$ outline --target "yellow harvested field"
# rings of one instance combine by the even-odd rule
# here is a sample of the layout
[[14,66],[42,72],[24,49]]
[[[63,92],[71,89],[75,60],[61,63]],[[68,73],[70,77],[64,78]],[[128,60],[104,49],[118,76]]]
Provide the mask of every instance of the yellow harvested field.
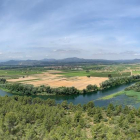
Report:
[[[27,84],[31,84],[35,86],[46,85],[46,86],[57,87],[65,86],[66,87],[71,87],[73,86],[77,88],[77,89],[81,89],[81,90],[85,88],[86,88],[86,86],[90,84],[94,85],[95,84],[99,86],[100,83],[108,79],[109,78],[99,77],[91,77],[89,78],[85,76],[81,77],[82,76],[78,77],[80,76],[75,77],[71,77],[65,78],[67,77],[62,77],[62,75],[58,74],[53,74],[52,75],[52,71],[48,71],[50,72],[46,72],[42,74],[36,74],[28,77],[16,79],[10,79],[7,81],[12,82],[17,82]],[[53,72],[54,73],[54,70]]]

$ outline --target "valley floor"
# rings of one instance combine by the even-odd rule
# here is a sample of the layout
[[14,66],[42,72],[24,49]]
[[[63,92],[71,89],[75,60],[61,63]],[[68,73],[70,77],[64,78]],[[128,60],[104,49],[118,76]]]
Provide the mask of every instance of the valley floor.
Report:
[[[60,70],[58,74],[58,71],[48,71],[49,72],[44,72],[41,74],[36,74],[26,77],[25,78],[21,77],[17,79],[9,79],[8,82],[17,82],[25,84],[31,84],[35,86],[46,85],[44,86],[59,87],[63,86],[68,87],[72,87],[72,86],[76,87],[76,88],[81,90],[86,88],[87,85],[92,84],[92,85],[97,84],[95,85],[100,86],[98,85],[109,78],[105,77],[92,77],[82,76],[68,77],[61,75],[61,71]],[[56,72],[56,74],[54,73]]]

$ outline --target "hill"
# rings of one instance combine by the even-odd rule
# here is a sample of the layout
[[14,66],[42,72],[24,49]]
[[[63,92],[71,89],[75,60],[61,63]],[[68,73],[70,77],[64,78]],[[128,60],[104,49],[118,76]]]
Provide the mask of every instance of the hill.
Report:
[[13,66],[14,65],[26,66],[45,65],[54,65],[65,64],[74,63],[72,64],[80,63],[84,63],[99,64],[118,64],[122,63],[125,64],[129,64],[140,63],[140,59],[126,60],[112,60],[96,59],[86,59],[82,58],[72,57],[73,58],[57,59],[50,59],[34,60],[12,60],[4,62],[0,62],[1,67],[2,66],[9,65]]

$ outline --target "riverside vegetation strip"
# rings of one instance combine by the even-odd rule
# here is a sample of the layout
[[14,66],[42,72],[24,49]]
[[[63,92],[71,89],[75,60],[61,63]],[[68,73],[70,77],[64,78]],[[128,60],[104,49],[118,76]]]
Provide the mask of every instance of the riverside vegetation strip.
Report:
[[136,99],[138,101],[140,101],[140,82],[138,82],[126,88],[125,89],[125,90],[112,94],[98,99],[99,100],[106,100],[111,99],[117,96],[123,95],[124,94],[130,97],[132,97]]

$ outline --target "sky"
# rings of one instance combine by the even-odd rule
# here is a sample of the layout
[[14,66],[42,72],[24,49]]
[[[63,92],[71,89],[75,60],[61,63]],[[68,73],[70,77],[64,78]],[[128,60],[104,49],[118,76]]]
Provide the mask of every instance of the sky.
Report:
[[32,60],[49,59],[53,58],[56,59],[61,59],[71,57],[76,57],[90,59],[108,59],[112,60],[119,59],[140,59],[140,0],[0,0],[0,61],[9,60],[21,60],[34,59]]

